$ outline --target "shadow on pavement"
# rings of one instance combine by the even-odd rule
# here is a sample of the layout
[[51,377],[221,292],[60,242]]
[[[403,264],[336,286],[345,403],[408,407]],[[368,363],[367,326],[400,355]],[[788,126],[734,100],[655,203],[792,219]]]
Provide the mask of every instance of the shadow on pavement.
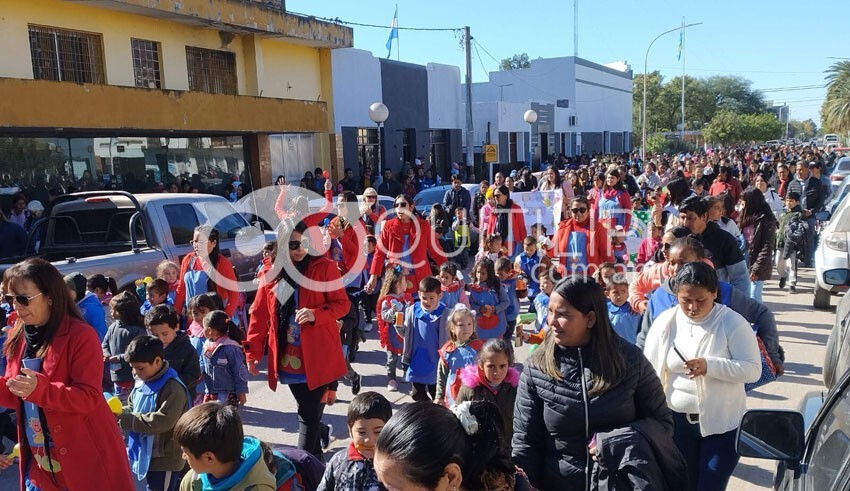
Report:
[[[810,341],[821,346],[825,346],[828,338],[828,333],[823,333],[807,331],[802,332],[783,330],[780,334],[785,338],[794,338],[806,341]],[[804,323],[800,326],[806,326]]]
[[[789,399],[784,396],[780,395],[764,393],[757,391],[747,391],[747,397],[750,398],[771,401],[784,401]],[[781,381],[784,377],[784,376],[779,379]]]
[[810,364],[801,364],[799,363],[789,362],[784,364],[785,373],[788,374],[789,373],[800,376],[819,375],[822,373],[822,368],[814,366]]
[[769,471],[747,463],[740,461],[735,471],[735,476],[747,482],[765,489],[772,488],[773,478],[773,473]]

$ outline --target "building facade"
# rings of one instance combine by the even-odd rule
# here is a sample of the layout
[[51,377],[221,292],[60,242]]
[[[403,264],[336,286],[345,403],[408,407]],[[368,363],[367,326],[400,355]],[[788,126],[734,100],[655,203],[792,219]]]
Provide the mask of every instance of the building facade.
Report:
[[[349,28],[286,12],[281,0],[104,0],[96,2],[0,0],[0,44],[9,55],[0,58],[0,173],[19,179],[44,179],[54,166],[63,183],[78,189],[107,186],[139,191],[149,189],[152,182],[182,178],[208,188],[236,179],[256,187],[272,183],[272,135],[297,135],[304,150],[309,150],[310,165],[332,168],[333,128],[333,96],[331,88],[331,50],[353,45],[353,31]],[[25,148],[16,155],[8,149]],[[30,155],[32,163],[19,156]]]

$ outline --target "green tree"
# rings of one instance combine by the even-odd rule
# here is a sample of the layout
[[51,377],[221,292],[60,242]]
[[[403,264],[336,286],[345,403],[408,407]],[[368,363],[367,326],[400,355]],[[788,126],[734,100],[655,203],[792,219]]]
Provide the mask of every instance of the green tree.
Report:
[[709,91],[714,94],[716,111],[727,109],[737,113],[748,114],[758,114],[768,111],[762,92],[752,89],[752,81],[736,76],[714,76],[707,78],[704,82]]
[[[646,76],[647,114],[648,121],[647,126],[649,132],[653,132],[658,128],[659,118],[657,108],[659,98],[663,88],[663,78],[659,71],[655,70]],[[640,74],[633,79],[633,131],[637,134],[642,134],[642,115],[643,93],[643,83],[644,75]]]
[[805,140],[815,137],[817,134],[817,126],[810,118],[804,121],[794,120],[793,119],[788,122],[789,137],[793,137]]
[[505,71],[517,69],[529,68],[531,65],[528,54],[524,52],[522,53],[513,55],[512,57],[503,59],[500,64],[500,70]]
[[826,72],[827,92],[826,97],[821,107],[821,122],[826,131],[843,133],[850,130],[850,61],[840,61],[830,66]]
[[744,132],[743,123],[738,114],[730,110],[724,110],[719,112],[712,118],[711,122],[707,124],[703,130],[703,136],[707,142],[726,145],[742,141]]
[[61,148],[52,146],[44,141],[33,138],[0,138],[0,168],[14,176],[34,176],[40,174],[56,173],[63,168],[66,158]]
[[767,113],[759,114],[744,114],[740,116],[743,126],[742,142],[761,142],[774,139],[780,137],[784,129],[783,125],[773,114]]

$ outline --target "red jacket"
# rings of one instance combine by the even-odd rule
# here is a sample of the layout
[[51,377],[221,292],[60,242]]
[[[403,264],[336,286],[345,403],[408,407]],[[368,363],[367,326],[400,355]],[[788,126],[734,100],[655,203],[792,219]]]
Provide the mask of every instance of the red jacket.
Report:
[[586,256],[588,260],[588,274],[592,273],[601,263],[614,261],[613,254],[606,228],[600,222],[595,222],[592,233],[590,228],[590,220],[582,224],[577,223],[574,219],[570,218],[559,223],[554,237],[555,249],[559,262],[558,268],[562,275],[566,273],[565,263],[567,259],[569,238],[571,231],[582,232],[588,235]]
[[[503,242],[508,251],[508,255],[512,256],[515,250],[521,250],[523,242],[527,234],[522,207],[516,203],[512,203],[510,210],[510,227],[513,237],[513,243],[508,243],[508,237],[502,237]],[[498,209],[495,209],[489,218],[486,231],[488,235],[493,234],[495,231],[497,221],[499,217]],[[520,248],[514,249],[515,243]]]
[[[131,474],[123,439],[115,418],[108,406],[102,392],[103,359],[101,347],[95,331],[81,319],[65,316],[46,353],[41,372],[37,374],[37,387],[27,399],[43,410],[55,450],[61,458],[61,471],[67,488],[72,491],[97,488],[120,491],[133,491],[135,487]],[[0,380],[0,405],[22,411],[22,400],[10,392],[6,384],[7,380],[19,374],[25,344],[22,337],[16,351],[8,357],[5,375]],[[18,437],[20,444],[20,489],[24,489],[23,475],[28,467],[33,478],[49,476],[36,465],[31,465],[31,454],[24,426],[26,418],[18,417]]]
[[[194,251],[186,255],[181,263],[174,303],[174,307],[177,313],[181,315],[186,299],[186,288],[184,280],[185,273],[192,267],[193,261],[196,257]],[[225,304],[225,311],[229,317],[233,317],[239,302],[239,295],[237,291],[233,290],[228,290],[220,285],[216,284],[215,289],[217,293]],[[223,254],[219,254],[219,258],[216,268],[216,272],[223,277],[235,282],[237,281],[234,269],[231,262]]]
[[[417,291],[419,282],[432,274],[428,259],[428,255],[439,266],[448,261],[436,235],[427,221],[418,217],[413,219],[408,241],[413,246],[409,252],[411,263],[416,266],[414,272],[415,283],[413,291]],[[385,262],[395,263],[403,256],[402,251],[404,243],[404,237],[400,230],[402,226],[400,219],[395,218],[385,221],[379,237],[370,272],[380,277],[383,273]]]
[[[315,322],[301,325],[301,347],[308,388],[312,390],[342,377],[348,370],[343,356],[337,319],[341,319],[349,312],[350,302],[343,288],[336,263],[325,257],[317,257],[312,260],[304,275],[308,280],[323,282],[315,290],[300,284],[297,309],[310,308],[315,316]],[[250,317],[245,344],[246,358],[249,364],[262,359],[264,352],[268,346],[268,382],[271,389],[276,391],[279,360],[278,329],[276,288],[279,281],[261,283],[250,311]],[[328,287],[327,282],[335,282],[336,287]]]
[[296,222],[303,221],[307,227],[307,232],[311,242],[313,249],[317,251],[322,250],[323,238],[322,231],[320,227],[323,220],[327,218],[329,213],[333,211],[333,192],[329,190],[324,191],[325,203],[322,208],[315,212],[309,213],[305,216],[300,216],[297,211],[287,199],[288,186],[284,186],[281,190],[276,200],[274,208],[276,213],[281,221],[290,218]]

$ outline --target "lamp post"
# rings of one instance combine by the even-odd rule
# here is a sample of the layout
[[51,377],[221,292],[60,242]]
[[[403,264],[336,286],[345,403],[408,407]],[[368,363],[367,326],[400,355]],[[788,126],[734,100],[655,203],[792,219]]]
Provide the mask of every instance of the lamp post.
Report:
[[529,132],[528,165],[531,170],[532,167],[533,154],[532,151],[532,142],[533,124],[538,120],[538,115],[536,111],[532,109],[530,109],[525,112],[523,117],[525,122],[529,124]]
[[369,118],[377,124],[378,140],[378,168],[376,171],[377,177],[382,175],[381,142],[381,125],[388,119],[389,111],[386,105],[380,102],[375,102],[369,106]]
[[647,48],[645,58],[643,84],[642,120],[642,134],[641,157],[643,161],[645,159],[647,133],[646,126],[646,102],[647,80],[647,76],[648,54],[653,44],[661,37],[667,34],[702,24],[702,22],[683,25],[663,32],[653,39]]

